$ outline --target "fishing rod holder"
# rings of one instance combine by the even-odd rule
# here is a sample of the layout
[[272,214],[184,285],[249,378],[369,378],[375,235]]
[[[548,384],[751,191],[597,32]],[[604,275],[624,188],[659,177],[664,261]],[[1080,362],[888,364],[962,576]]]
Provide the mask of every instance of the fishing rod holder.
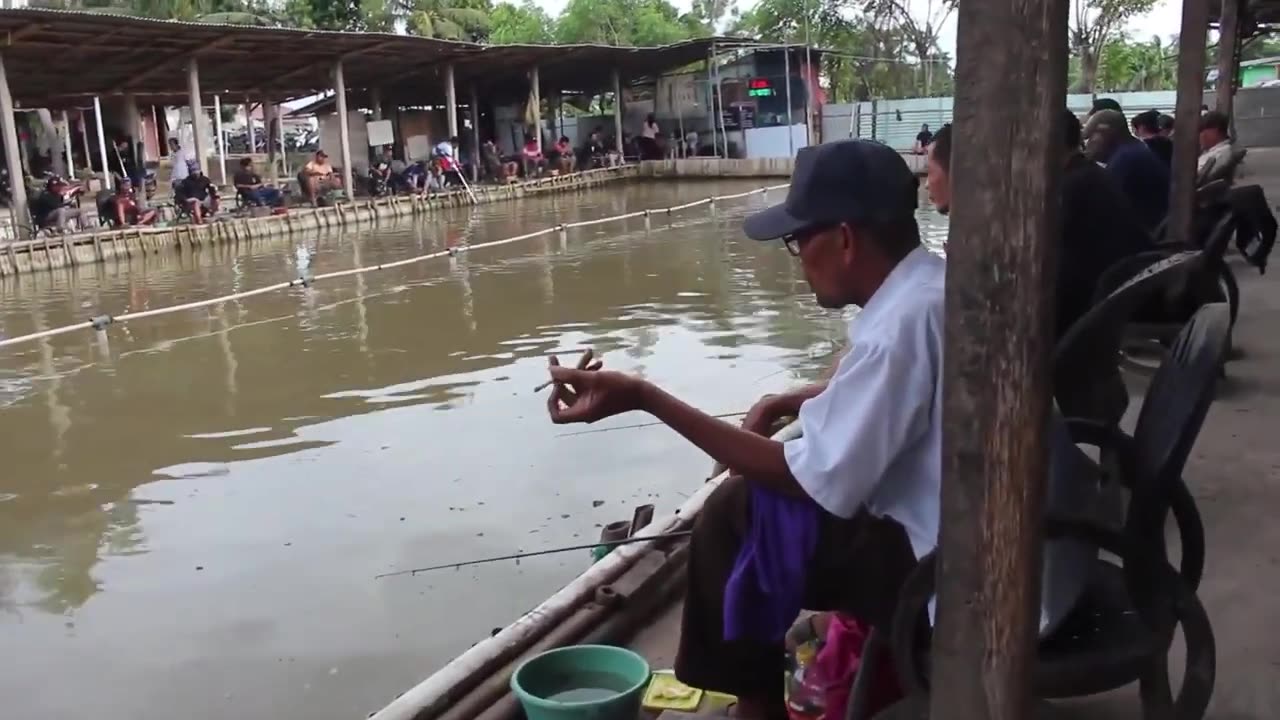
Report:
[[105,330],[110,325],[114,323],[114,317],[109,314],[103,314],[92,317],[89,321],[91,326],[94,330],[101,331]]

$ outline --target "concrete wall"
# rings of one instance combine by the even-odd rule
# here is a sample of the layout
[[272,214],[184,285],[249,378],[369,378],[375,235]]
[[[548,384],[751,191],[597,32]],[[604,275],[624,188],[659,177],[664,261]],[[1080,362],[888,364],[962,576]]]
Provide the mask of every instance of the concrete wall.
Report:
[[1261,87],[1239,89],[1234,101],[1235,127],[1237,142],[1247,147],[1273,147],[1280,146],[1280,87]]

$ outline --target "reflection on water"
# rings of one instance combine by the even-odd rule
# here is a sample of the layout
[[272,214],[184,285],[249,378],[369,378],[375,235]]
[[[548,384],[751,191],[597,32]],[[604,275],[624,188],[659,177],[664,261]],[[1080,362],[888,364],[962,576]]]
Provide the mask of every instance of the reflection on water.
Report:
[[[105,719],[160,717],[179,702],[196,717],[354,717],[366,713],[537,601],[584,567],[585,558],[568,556],[412,578],[371,579],[388,569],[581,542],[643,501],[669,511],[701,481],[709,461],[661,427],[559,438],[532,387],[544,377],[545,355],[595,347],[612,367],[644,374],[712,413],[742,410],[758,395],[792,385],[828,365],[843,336],[842,318],[815,308],[795,264],[780,246],[741,239],[741,216],[762,204],[759,196],[677,215],[646,234],[642,220],[591,227],[463,255],[150,319],[101,333],[71,334],[6,350],[0,357],[0,429],[7,439],[6,472],[0,479],[0,644],[21,661],[0,674],[0,689],[19,717],[79,717],[88,696]],[[0,335],[11,336],[111,313],[170,305],[280,282],[307,270],[320,273],[520,234],[545,226],[750,189],[749,183],[647,184],[461,210],[412,225],[195,251],[7,279],[0,287]],[[921,215],[936,241],[942,229],[934,216]]]

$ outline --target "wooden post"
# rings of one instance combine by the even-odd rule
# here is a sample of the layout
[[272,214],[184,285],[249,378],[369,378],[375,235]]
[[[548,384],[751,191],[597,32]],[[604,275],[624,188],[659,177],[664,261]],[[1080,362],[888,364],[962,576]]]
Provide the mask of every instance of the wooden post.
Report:
[[445,66],[445,80],[447,123],[448,133],[450,140],[458,136],[458,122],[457,99],[454,69],[454,65],[450,63]]
[[620,75],[616,67],[612,72],[613,83],[615,98],[614,118],[615,132],[615,149],[625,161],[625,152],[623,138],[623,99]]
[[1057,180],[1062,168],[1067,58],[1067,0],[966,0],[958,5],[955,136],[962,139],[952,149],[953,208],[948,247],[943,392],[942,480],[936,627],[933,637],[932,718],[953,720],[1027,720],[1031,707],[1031,671],[1035,664],[1038,631],[1044,489],[1047,472],[1047,424],[1051,401],[1051,353],[1053,348],[1054,246],[1059,233]]
[[1171,171],[1169,212],[1165,240],[1178,243],[1187,243],[1193,240],[1191,236],[1197,166],[1199,121],[1202,107],[1208,21],[1208,0],[1183,0],[1177,72],[1177,94],[1173,140],[1174,148]]
[[72,142],[71,138],[72,132],[72,125],[68,114],[65,110],[61,112],[61,122],[64,133],[64,141],[66,157],[66,169],[67,177],[74,180],[75,176]]
[[1241,0],[1221,0],[1221,7],[1219,24],[1218,75],[1216,95],[1216,109],[1232,119],[1234,93],[1238,82],[1240,41],[1239,34],[1239,16]]
[[344,191],[348,200],[354,201],[353,173],[349,131],[349,123],[343,63],[340,59],[334,66],[333,75],[338,121],[340,149],[340,158],[342,162],[342,178]]
[[187,63],[188,80],[189,106],[192,118],[193,140],[193,149],[202,174],[208,176],[207,159],[207,150],[204,146],[204,139],[203,126],[205,121],[199,81],[198,60],[193,56]]
[[246,97],[246,101],[243,105],[246,122],[246,127],[248,151],[250,155],[256,154],[256,135],[253,118],[253,105]]
[[11,190],[9,202],[13,225],[13,242],[25,239],[22,229],[32,224],[29,218],[26,188],[26,176],[21,164],[20,147],[17,132],[14,102],[10,90],[3,56],[0,52],[0,129],[2,133]]

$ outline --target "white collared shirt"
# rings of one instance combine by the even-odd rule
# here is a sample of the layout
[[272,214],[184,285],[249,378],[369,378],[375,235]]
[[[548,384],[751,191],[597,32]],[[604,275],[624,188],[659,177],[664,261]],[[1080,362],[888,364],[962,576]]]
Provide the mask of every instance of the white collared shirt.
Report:
[[899,262],[849,326],[849,347],[824,391],[801,406],[799,418],[804,437],[784,443],[785,457],[793,476],[814,501],[835,516],[851,518],[864,506],[874,515],[890,517],[904,527],[917,558],[933,550],[937,543],[941,468],[941,382],[943,342],[945,261],[920,246]]
[[[934,550],[937,544],[941,496],[942,397],[945,261],[922,247],[913,251],[896,266],[860,313],[850,321],[850,346],[824,392],[801,405],[799,420],[804,436],[784,444],[786,460],[794,477],[810,497],[832,515],[851,519],[863,506],[875,516],[887,516],[903,526],[917,559]],[[1042,576],[1040,629],[1049,634],[1073,608],[1098,550],[1083,541],[1061,539],[1046,542]],[[1091,476],[1087,459],[1074,444],[1056,409],[1051,416],[1047,437],[1050,453],[1046,508],[1072,517],[1097,506],[1097,486],[1083,480]]]

